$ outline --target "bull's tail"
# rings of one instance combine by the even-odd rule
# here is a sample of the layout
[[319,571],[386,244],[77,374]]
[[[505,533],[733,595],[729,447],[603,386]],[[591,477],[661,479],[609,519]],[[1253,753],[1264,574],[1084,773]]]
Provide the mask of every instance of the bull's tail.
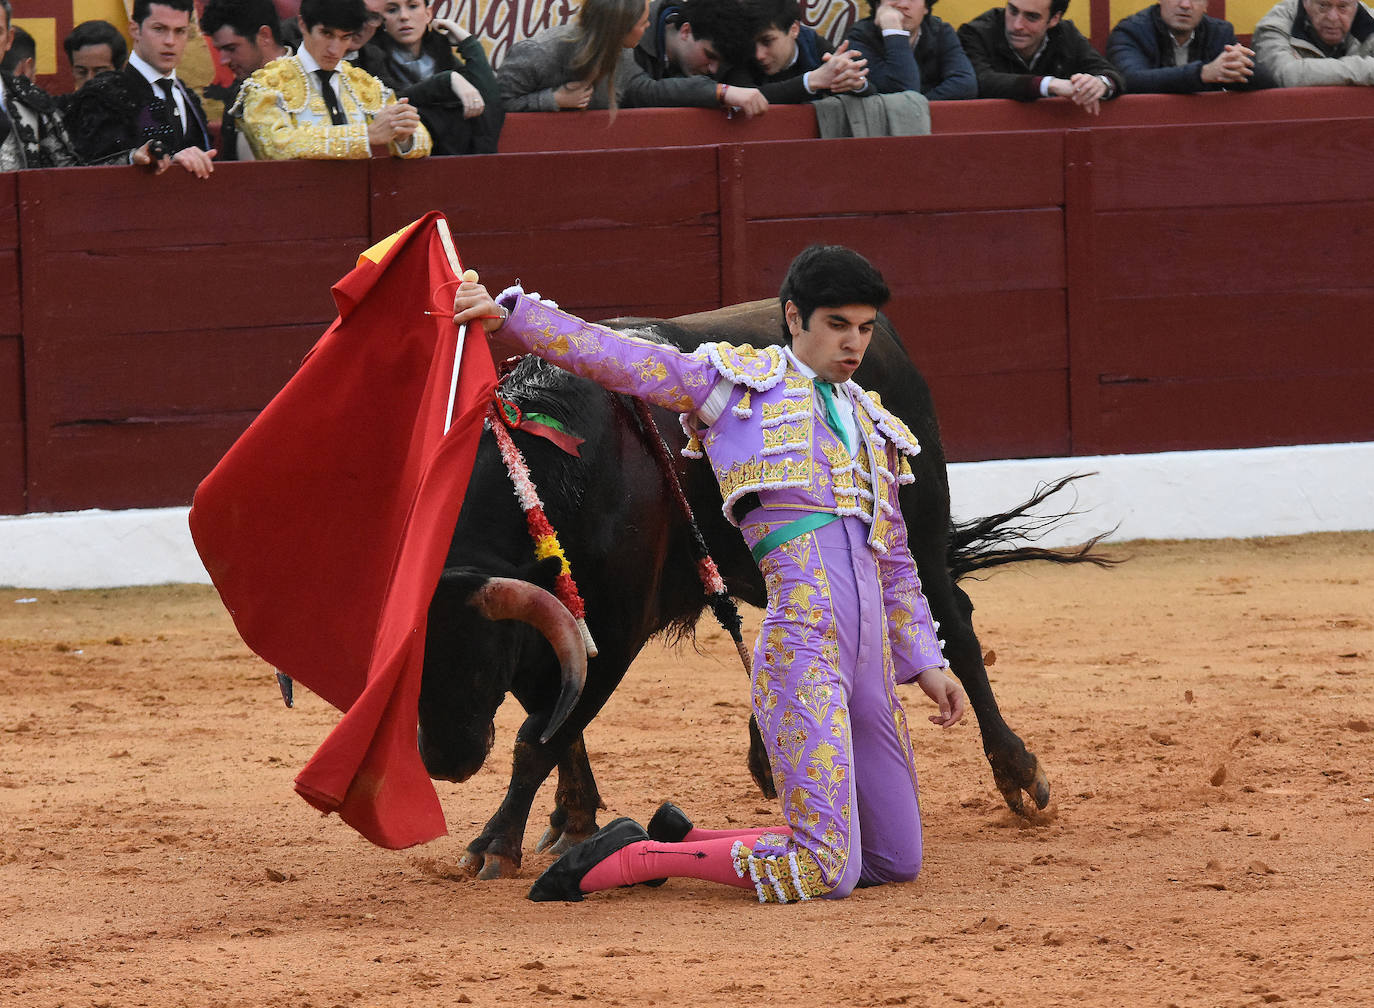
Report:
[[1073,507],[1043,515],[1030,515],[1032,509],[1087,474],[1070,474],[1053,483],[1041,484],[1028,500],[1007,512],[961,523],[952,523],[947,557],[952,578],[956,581],[975,572],[1022,561],[1039,560],[1062,564],[1091,563],[1101,567],[1111,567],[1123,559],[1094,552],[1099,543],[1115,529],[1099,534],[1077,547],[1054,549],[1032,546],[1009,546],[1005,544],[1020,541],[1033,541],[1043,536],[1066,518],[1081,513]]

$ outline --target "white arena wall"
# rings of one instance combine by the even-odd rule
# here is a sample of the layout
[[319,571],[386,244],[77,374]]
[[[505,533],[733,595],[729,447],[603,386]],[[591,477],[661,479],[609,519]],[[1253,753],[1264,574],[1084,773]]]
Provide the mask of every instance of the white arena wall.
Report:
[[[1374,529],[1374,442],[1219,451],[1204,451],[957,463],[949,467],[953,510],[956,520],[1003,512],[1025,500],[1039,485],[1072,473],[1096,473],[1076,484],[1076,496],[1057,502],[1057,510],[1070,506],[1078,513],[1061,522],[1038,544],[1065,547],[1106,531],[1109,540],[1235,538]],[[208,583],[208,577],[196,554],[187,527],[187,507],[126,511],[87,511],[0,517],[0,586],[46,589],[106,588],[179,582]]]

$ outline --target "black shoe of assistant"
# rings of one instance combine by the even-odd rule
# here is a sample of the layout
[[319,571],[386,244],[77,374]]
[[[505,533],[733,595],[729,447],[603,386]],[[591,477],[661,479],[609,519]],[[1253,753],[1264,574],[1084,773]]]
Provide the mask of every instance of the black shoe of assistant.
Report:
[[670,802],[665,802],[658,809],[650,820],[647,829],[648,837],[656,842],[669,843],[681,843],[693,827],[692,821],[679,807]]
[[630,818],[618,818],[558,858],[536,881],[527,895],[531,901],[581,901],[585,896],[580,889],[580,882],[591,869],[629,844],[650,838],[644,828]]

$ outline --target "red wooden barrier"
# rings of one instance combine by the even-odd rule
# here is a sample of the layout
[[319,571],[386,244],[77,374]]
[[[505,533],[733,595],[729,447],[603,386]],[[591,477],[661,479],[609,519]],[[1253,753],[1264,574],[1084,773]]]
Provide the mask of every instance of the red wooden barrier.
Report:
[[[1316,112],[1302,121],[1113,126],[1110,112],[1097,121],[1009,132],[941,131],[930,137],[824,141],[789,140],[392,162],[222,165],[209,181],[116,168],[14,173],[0,177],[0,512],[183,504],[220,454],[286,380],[335,313],[327,290],[365,247],[435,206],[450,215],[460,251],[495,286],[518,278],[592,318],[620,314],[670,316],[775,294],[788,260],[809,241],[847,242],[871,255],[893,284],[893,318],[936,392],[951,460],[1374,439],[1374,355],[1366,335],[1374,297],[1369,271],[1374,118],[1324,119],[1336,98],[1366,101],[1374,89],[1313,89]],[[1158,99],[1166,106],[1287,109],[1295,92]],[[1048,104],[994,103],[1009,117],[1056,116]],[[988,103],[956,103],[975,116]],[[650,112],[645,128],[669,122]]]
[[446,158],[417,164],[379,160],[373,163],[373,227],[379,235],[393,231],[433,208],[448,214],[459,254],[497,290],[516,280],[595,320],[620,315],[664,317],[720,307],[717,153],[714,147],[689,148],[537,154],[464,159],[460,171]]
[[[1261,130],[1239,125],[1093,131],[1069,134],[1071,175],[1088,176],[1068,192],[1068,229],[1083,242],[1081,269],[1073,288],[1079,311],[1073,319],[1074,453],[1237,447],[1374,439],[1374,348],[1366,321],[1374,315],[1374,276],[1370,276],[1370,220],[1374,220],[1374,120],[1354,119],[1321,123],[1272,123]],[[1188,173],[1169,169],[1172,164],[1200,166]]]

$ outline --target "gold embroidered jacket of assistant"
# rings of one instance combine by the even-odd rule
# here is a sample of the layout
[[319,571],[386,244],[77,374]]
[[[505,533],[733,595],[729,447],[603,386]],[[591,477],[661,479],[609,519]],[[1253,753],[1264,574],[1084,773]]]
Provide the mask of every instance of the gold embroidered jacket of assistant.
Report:
[[[369,123],[383,107],[397,101],[393,91],[376,78],[346,61],[339,62],[335,79],[340,105],[349,122],[342,125],[333,125],[318,81],[302,67],[298,53],[272,61],[244,81],[237,101],[228,113],[238,118],[255,157],[261,160],[314,159],[366,159],[372,154],[367,133]],[[404,149],[393,142],[387,145],[394,157],[417,158],[429,155],[433,142],[422,124],[412,137],[410,146]]]

